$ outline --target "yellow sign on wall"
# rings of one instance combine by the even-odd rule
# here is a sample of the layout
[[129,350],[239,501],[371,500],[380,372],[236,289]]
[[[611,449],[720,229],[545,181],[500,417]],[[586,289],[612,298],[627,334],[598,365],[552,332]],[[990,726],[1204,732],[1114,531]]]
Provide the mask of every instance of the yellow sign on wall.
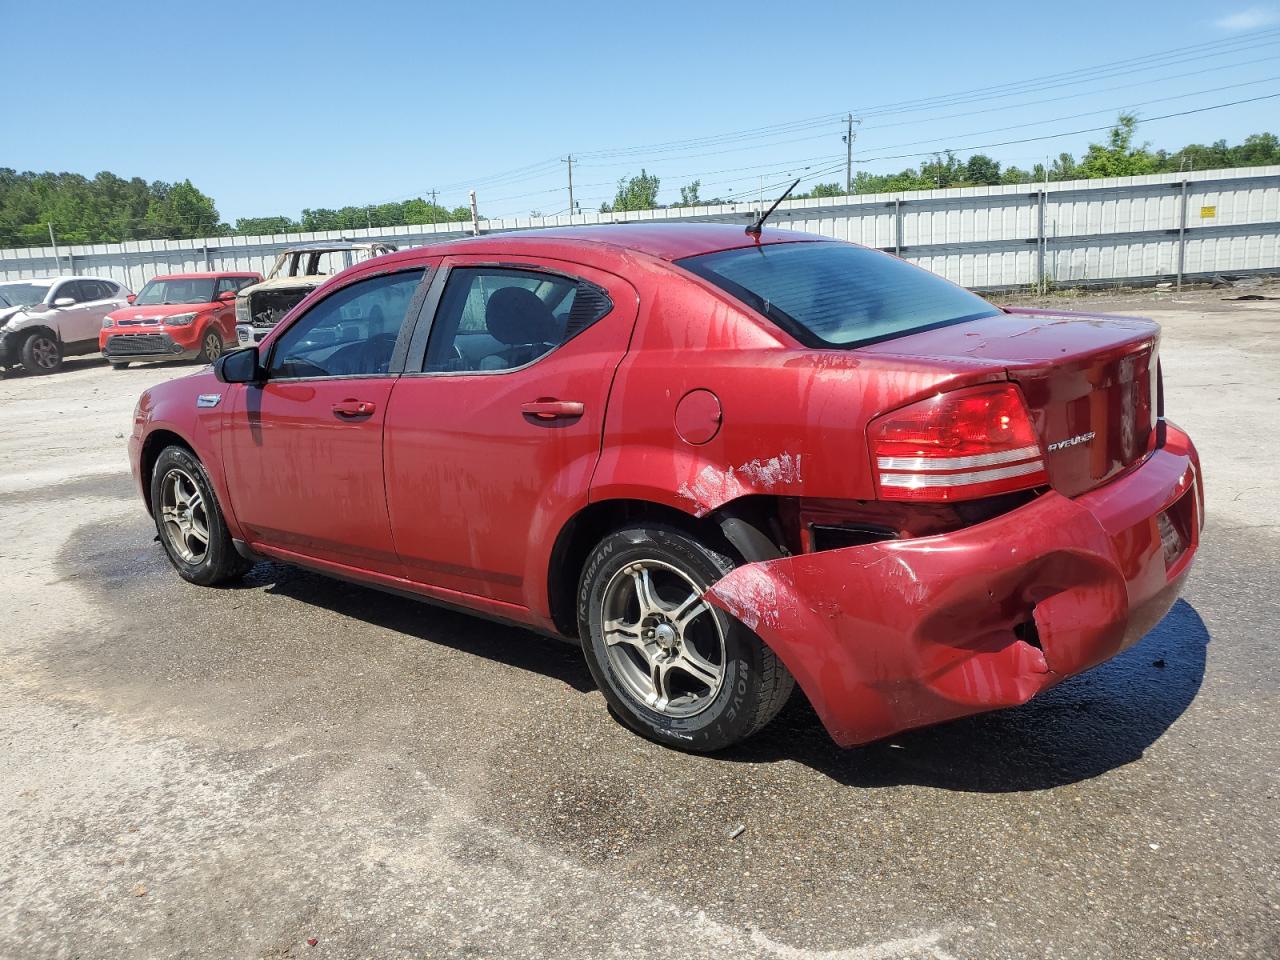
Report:
[[1216,206],[1202,206],[1200,209],[1200,214],[1201,218],[1212,218],[1216,217]]

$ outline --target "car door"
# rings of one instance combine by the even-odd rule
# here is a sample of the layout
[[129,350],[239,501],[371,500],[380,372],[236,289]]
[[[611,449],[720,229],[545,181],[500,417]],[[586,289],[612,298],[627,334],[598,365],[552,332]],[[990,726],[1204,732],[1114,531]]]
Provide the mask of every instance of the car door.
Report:
[[386,474],[389,511],[396,545],[408,577],[420,583],[535,610],[545,603],[546,560],[561,524],[587,502],[590,480],[599,455],[605,408],[614,371],[625,354],[636,318],[638,298],[632,286],[616,276],[573,264],[504,256],[501,267],[474,257],[447,258],[427,300],[430,322],[420,322],[411,344],[406,371],[393,392],[386,422]]
[[233,511],[248,541],[300,559],[314,559],[389,575],[401,573],[389,526],[383,478],[382,443],[389,396],[403,357],[406,314],[425,272],[421,265],[410,269],[360,274],[311,305],[264,346],[265,382],[234,387],[223,430],[223,457]]
[[94,313],[89,299],[97,288],[90,288],[87,282],[76,280],[68,280],[60,283],[49,299],[50,304],[66,298],[73,300],[72,304],[54,307],[58,335],[65,346],[75,348],[91,338],[96,343],[102,317],[97,318],[95,327]]
[[218,300],[219,295],[230,292],[234,293],[251,282],[251,278],[239,277],[221,277],[216,283],[214,293],[215,306],[212,312],[211,321],[222,337],[224,346],[232,346],[236,343],[235,326],[235,299],[224,301]]
[[115,285],[101,280],[81,280],[79,283],[82,293],[86,298],[83,311],[84,325],[80,331],[78,339],[93,341],[95,347],[103,319],[110,313],[121,305],[117,298]]

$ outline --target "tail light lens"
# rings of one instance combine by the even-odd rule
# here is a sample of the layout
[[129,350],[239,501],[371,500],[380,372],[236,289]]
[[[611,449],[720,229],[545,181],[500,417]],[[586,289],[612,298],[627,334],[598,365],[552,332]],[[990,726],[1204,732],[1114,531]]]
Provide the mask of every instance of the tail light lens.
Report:
[[941,502],[974,499],[1035,487],[1048,482],[1043,455],[1024,402],[1016,386],[1006,382],[944,393],[881,416],[869,425],[868,437],[881,499]]

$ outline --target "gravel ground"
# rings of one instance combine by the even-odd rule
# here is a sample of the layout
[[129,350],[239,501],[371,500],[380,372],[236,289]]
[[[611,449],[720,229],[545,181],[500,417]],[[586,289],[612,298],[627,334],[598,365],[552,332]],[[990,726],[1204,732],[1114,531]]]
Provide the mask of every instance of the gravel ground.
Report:
[[727,755],[696,758],[661,749],[630,734],[609,716],[575,647],[268,563],[233,590],[192,588],[171,573],[128,475],[124,441],[135,396],[148,384],[191,371],[180,365],[111,371],[99,361],[71,361],[60,376],[0,381],[0,576],[6,603],[0,669],[0,956],[33,957],[751,957],[801,959],[1280,957],[1279,611],[1279,459],[1270,427],[1280,412],[1280,302],[1225,302],[1220,291],[1051,300],[1055,306],[1152,315],[1163,323],[1168,412],[1202,448],[1210,519],[1186,596],[1152,634],[1126,654],[1024,706],[844,752],[831,744],[801,697],[763,735]]

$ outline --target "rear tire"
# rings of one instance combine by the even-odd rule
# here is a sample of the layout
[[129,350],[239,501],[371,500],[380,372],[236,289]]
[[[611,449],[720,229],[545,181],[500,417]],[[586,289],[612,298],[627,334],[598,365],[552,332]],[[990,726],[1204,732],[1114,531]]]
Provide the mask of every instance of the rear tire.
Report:
[[121,362],[109,361],[112,370],[123,370],[128,368],[130,362]]
[[610,706],[636,732],[659,743],[686,751],[709,752],[729,747],[759,731],[778,713],[792,692],[794,680],[772,650],[740,622],[701,599],[704,591],[736,566],[732,558],[671,527],[653,526],[622,529],[604,538],[587,558],[578,590],[578,616],[581,640],[589,668]]
[[63,360],[61,344],[49,333],[38,331],[29,336],[22,344],[20,355],[23,366],[30,374],[41,375],[55,373],[61,368]]
[[174,567],[185,580],[203,586],[221,585],[238,579],[252,567],[252,563],[241,556],[234,547],[215,493],[201,462],[186,448],[170,445],[160,453],[152,473],[150,488],[152,511],[159,539]]

